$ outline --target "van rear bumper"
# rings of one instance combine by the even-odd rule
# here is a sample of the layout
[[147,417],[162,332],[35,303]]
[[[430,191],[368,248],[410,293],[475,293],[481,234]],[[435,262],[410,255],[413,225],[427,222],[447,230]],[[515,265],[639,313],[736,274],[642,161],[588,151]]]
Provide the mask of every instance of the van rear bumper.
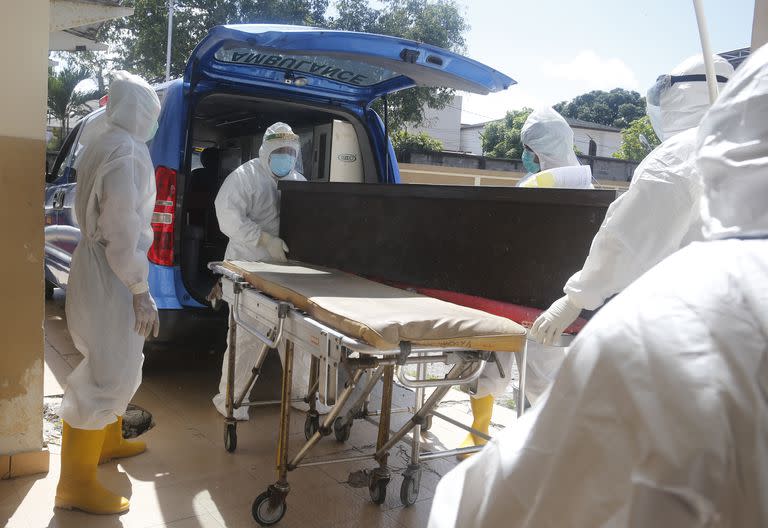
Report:
[[186,308],[182,309],[159,309],[160,327],[160,333],[158,338],[150,338],[151,342],[166,344],[166,343],[181,344],[187,343],[222,342],[226,339],[227,323],[227,312],[226,307],[217,311],[210,308]]

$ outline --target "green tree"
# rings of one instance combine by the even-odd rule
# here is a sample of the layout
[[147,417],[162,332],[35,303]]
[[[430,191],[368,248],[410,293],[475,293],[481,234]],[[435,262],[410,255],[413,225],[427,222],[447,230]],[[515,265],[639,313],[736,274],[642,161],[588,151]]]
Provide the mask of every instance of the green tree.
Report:
[[[342,24],[338,26],[336,20],[329,20],[331,27],[342,29],[370,32],[400,37],[433,45],[459,53],[465,52],[466,46],[465,35],[469,28],[456,1],[452,0],[384,0],[382,8],[378,10],[371,8],[365,0],[342,0],[337,6]],[[439,88],[429,88],[419,87],[402,91],[388,96],[390,130],[399,130],[407,124],[420,125],[424,123],[424,108],[442,109],[453,100],[454,90]],[[377,101],[373,109],[383,116],[383,104]],[[352,22],[360,22],[363,26],[353,27]],[[345,10],[352,8],[351,13]]]
[[97,86],[96,92],[101,96],[107,93],[108,75],[113,69],[114,60],[109,56],[108,52],[102,51],[85,51],[83,52],[74,52],[70,53],[64,52],[62,54],[69,63],[78,69],[82,69],[88,72],[89,77],[93,79]]
[[399,156],[407,152],[432,152],[441,151],[443,147],[442,143],[438,140],[433,138],[425,133],[414,134],[403,130],[399,130],[390,136],[395,152]]
[[[626,160],[639,161],[643,159],[650,151],[660,144],[660,141],[656,135],[652,127],[647,115],[635,120],[626,128],[622,132],[622,144],[619,150],[613,154],[613,157]],[[645,142],[641,137],[645,137]]]
[[[194,48],[212,27],[217,25],[240,23],[274,23],[316,26],[324,25],[329,0],[175,0],[173,40],[171,59],[171,76],[177,77],[182,75],[188,59]],[[134,7],[134,16],[120,19],[108,27],[106,39],[116,53],[116,66],[136,73],[152,81],[163,80],[165,72],[168,13],[167,0],[130,0],[125,4]]]
[[48,87],[48,110],[50,114],[61,122],[62,132],[61,137],[65,137],[68,131],[71,118],[85,115],[90,111],[85,105],[86,101],[96,98],[98,94],[94,91],[74,91],[78,84],[84,80],[90,78],[90,73],[84,68],[67,66],[59,72],[49,70]]
[[520,135],[522,127],[532,110],[531,108],[524,108],[521,110],[508,111],[505,117],[501,120],[488,123],[481,134],[482,149],[485,155],[492,157],[512,159],[521,159],[523,148]]
[[612,126],[620,128],[626,128],[634,121],[645,115],[645,101],[638,92],[617,88],[608,92],[597,90],[580,95],[571,100],[558,103],[553,108],[565,117],[579,119],[608,126]]
[[[391,35],[427,43],[458,52],[463,52],[466,46],[464,36],[468,28],[456,0],[383,0],[375,3],[368,0],[338,0],[335,5],[337,14],[332,17],[326,17],[329,0],[176,0],[171,68],[172,77],[180,76],[193,49],[212,27],[221,24],[250,22],[257,23],[285,23]],[[166,56],[167,16],[167,0],[129,0],[126,4],[134,7],[135,15],[108,24],[104,32],[104,40],[109,43],[114,54],[116,67],[127,69],[155,82],[164,78]],[[423,124],[425,106],[442,109],[452,100],[453,91],[444,89],[414,88],[388,96],[390,130],[400,130],[406,123]],[[379,100],[375,106],[376,110],[383,116],[383,105]]]

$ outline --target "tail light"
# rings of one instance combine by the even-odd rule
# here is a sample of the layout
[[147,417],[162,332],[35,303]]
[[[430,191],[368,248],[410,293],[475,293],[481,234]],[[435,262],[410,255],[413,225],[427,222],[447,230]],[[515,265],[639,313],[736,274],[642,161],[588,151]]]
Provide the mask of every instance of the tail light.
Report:
[[154,234],[154,241],[148,253],[149,260],[156,264],[166,266],[174,266],[174,237],[175,225],[174,218],[176,206],[177,171],[159,165],[156,170],[156,201],[151,223]]
[[99,99],[99,107],[103,107],[107,105],[109,98],[108,94],[103,96]]

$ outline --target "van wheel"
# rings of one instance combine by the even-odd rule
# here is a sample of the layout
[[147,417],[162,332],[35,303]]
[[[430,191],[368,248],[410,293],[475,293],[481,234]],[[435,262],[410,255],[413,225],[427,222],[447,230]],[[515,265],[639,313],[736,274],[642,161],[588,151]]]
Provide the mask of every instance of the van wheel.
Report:
[[55,286],[50,282],[46,280],[45,283],[45,299],[48,300],[52,299],[54,295],[54,290]]

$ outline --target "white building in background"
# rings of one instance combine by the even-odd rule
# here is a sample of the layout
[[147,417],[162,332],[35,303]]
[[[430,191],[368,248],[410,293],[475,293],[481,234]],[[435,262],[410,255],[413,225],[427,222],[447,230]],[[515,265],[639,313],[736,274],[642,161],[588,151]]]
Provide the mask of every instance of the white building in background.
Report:
[[586,155],[602,157],[611,157],[621,146],[622,142],[621,129],[616,127],[602,125],[578,119],[566,118],[566,120],[574,131],[574,143],[578,151]]
[[447,106],[441,110],[436,110],[429,108],[425,108],[425,117],[424,124],[420,126],[406,126],[406,130],[410,133],[418,134],[423,132],[437,140],[441,141],[444,150],[449,151],[463,151],[461,144],[461,132],[462,96],[455,96]]
[[[462,104],[462,96],[456,96],[443,110],[426,109],[424,125],[418,126],[406,126],[406,130],[411,133],[425,133],[442,142],[444,150],[482,155],[481,135],[486,125],[495,121],[491,121],[475,124],[461,124]],[[579,152],[588,155],[603,157],[611,157],[620,147],[622,142],[621,129],[581,120],[567,118],[568,122],[574,131],[574,143]]]
[[[574,132],[574,143],[579,152],[583,154],[601,157],[611,157],[621,146],[622,142],[621,129],[577,119],[565,118]],[[461,126],[460,136],[461,140],[460,151],[478,155],[483,155],[481,135],[486,125],[495,121],[481,123]]]
[[489,122],[482,122],[484,123],[472,124],[462,124],[460,132],[461,144],[461,151],[477,155],[482,155],[483,153],[481,135],[485,127]]

